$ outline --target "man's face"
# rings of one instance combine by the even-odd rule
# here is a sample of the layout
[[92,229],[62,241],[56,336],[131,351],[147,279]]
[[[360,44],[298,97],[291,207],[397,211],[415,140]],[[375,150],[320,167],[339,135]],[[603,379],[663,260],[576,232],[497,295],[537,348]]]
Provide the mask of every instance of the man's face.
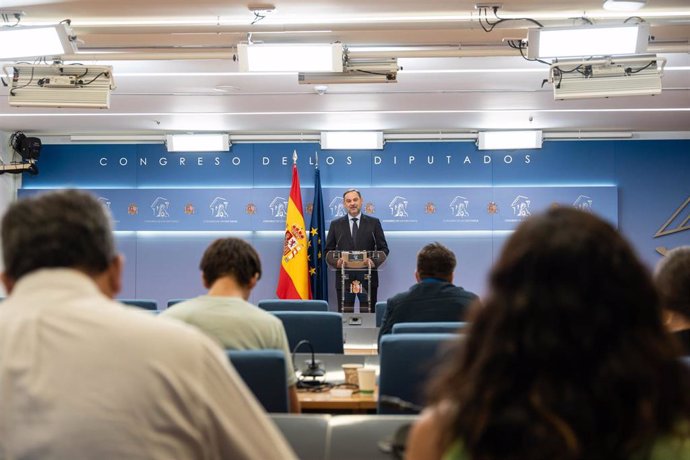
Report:
[[362,201],[358,193],[353,191],[348,193],[344,197],[344,204],[348,211],[349,215],[354,217],[360,213]]

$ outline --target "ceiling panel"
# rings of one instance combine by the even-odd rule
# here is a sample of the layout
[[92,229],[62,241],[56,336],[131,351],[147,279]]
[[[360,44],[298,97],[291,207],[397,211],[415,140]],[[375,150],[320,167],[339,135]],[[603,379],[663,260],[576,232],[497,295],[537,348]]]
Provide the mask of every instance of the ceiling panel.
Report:
[[[537,27],[534,22],[520,20],[501,22],[489,33],[481,29],[475,2],[390,0],[375,2],[369,0],[275,1],[275,12],[252,25],[253,15],[245,3],[212,0],[195,2],[62,0],[37,2],[5,0],[0,9],[15,8],[26,12],[21,23],[54,23],[70,17],[82,53],[68,63],[113,65],[116,85],[108,110],[8,107],[6,86],[0,89],[0,130],[61,135],[75,133],[161,133],[173,131],[228,131],[233,133],[316,132],[326,129],[374,129],[395,132],[472,130],[506,128],[534,128],[563,131],[591,130],[662,131],[690,132],[690,4],[685,0],[652,0],[640,12],[612,14],[601,9],[601,1],[563,2],[536,0],[503,2],[497,16],[504,18],[529,17],[547,25],[620,22],[636,14],[651,24],[651,45],[668,59],[661,96],[588,99],[576,101],[554,101],[551,83],[541,84],[548,76],[548,65],[526,61],[504,43],[504,38],[525,39],[528,27]],[[236,45],[250,38],[254,41],[293,43],[341,41],[355,52],[385,45],[403,68],[394,84],[330,85],[318,95],[313,85],[299,85],[295,74],[256,75],[240,74],[234,57]],[[412,51],[425,57],[404,58]],[[439,51],[451,57],[432,57]]]

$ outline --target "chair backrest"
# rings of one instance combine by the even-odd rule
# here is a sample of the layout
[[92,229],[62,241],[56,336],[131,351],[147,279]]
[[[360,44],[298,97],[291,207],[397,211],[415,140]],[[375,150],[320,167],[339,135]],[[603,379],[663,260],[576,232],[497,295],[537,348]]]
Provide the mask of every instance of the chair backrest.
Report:
[[173,299],[169,299],[167,302],[167,308],[168,308],[178,303],[188,300],[187,298],[177,298]]
[[327,458],[327,449],[330,443],[330,431],[329,424],[333,416],[326,414],[271,414],[271,418],[293,449],[295,453],[300,460],[322,460]]
[[118,301],[122,303],[130,306],[134,306],[140,308],[151,311],[158,311],[157,301],[149,299],[118,299]]
[[377,327],[381,327],[383,320],[384,315],[387,308],[387,301],[380,301],[375,304],[376,326]]
[[403,426],[409,427],[419,417],[415,415],[340,415],[332,418],[329,424],[330,432],[328,455],[328,460],[346,460],[355,459],[378,460],[389,460],[399,458],[390,452],[383,451],[382,447],[387,446],[394,442],[399,444],[399,448],[404,448],[406,436],[400,436],[399,431]]
[[393,334],[406,333],[458,333],[466,326],[466,322],[409,322],[407,323],[397,323],[393,325],[392,332]]
[[389,334],[382,337],[379,349],[380,359],[379,398],[377,412],[381,414],[395,414],[409,412],[382,403],[382,396],[399,398],[404,401],[417,405],[424,404],[424,388],[429,376],[433,375],[433,369],[448,345],[458,340],[458,334],[440,333],[420,333],[418,334]]
[[289,412],[288,389],[285,360],[286,358],[281,350],[264,349],[262,350],[225,350],[231,362],[248,387],[263,406],[267,412]]
[[[323,312],[307,311],[303,312],[287,311],[271,312],[282,321],[285,329],[291,351],[302,340],[309,340],[313,348],[315,353],[337,353],[341,354],[344,352],[343,343],[343,336],[342,315],[334,312]],[[299,350],[304,353],[309,351],[308,347],[304,347]]]
[[294,300],[272,299],[258,301],[258,307],[268,311],[328,311],[328,303],[323,300]]

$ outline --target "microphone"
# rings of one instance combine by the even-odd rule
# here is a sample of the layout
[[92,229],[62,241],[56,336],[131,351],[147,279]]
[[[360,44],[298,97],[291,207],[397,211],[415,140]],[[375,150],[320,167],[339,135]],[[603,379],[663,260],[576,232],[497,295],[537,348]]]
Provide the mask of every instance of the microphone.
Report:
[[[298,383],[298,387],[310,387],[322,385],[325,381],[325,376],[326,372],[323,368],[321,361],[315,359],[315,355],[313,346],[309,340],[304,339],[298,342],[293,349],[292,354],[293,367],[297,368],[294,363],[294,358],[297,351],[302,345],[308,345],[311,353],[311,360],[306,362],[307,368],[301,371],[301,375]],[[305,380],[308,376],[312,380]],[[317,380],[318,377],[322,380]]]
[[338,236],[334,250],[336,253],[334,256],[339,259],[341,256],[341,252],[339,249],[339,242],[343,235],[342,234]]
[[374,243],[374,250],[373,259],[376,260],[378,259],[378,253],[377,246],[377,242],[375,237],[375,233],[373,231],[371,232]]

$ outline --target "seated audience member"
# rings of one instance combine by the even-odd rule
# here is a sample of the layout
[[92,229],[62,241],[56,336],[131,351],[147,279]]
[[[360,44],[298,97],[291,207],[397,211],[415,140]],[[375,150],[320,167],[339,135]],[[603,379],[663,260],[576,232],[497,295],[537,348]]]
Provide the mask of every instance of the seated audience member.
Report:
[[164,311],[162,315],[176,318],[193,325],[216,340],[225,349],[245,350],[252,349],[276,349],[284,351],[291,412],[301,412],[296,390],[297,379],[294,371],[286,333],[280,319],[248,302],[251,291],[256,285],[261,275],[261,264],[259,256],[250,244],[238,238],[225,238],[216,240],[206,250],[200,262],[204,287],[208,290],[208,294],[176,304]]
[[490,276],[489,295],[473,320],[467,337],[429,392],[433,405],[425,411],[411,433],[406,456],[410,460],[424,459],[541,460],[656,460],[690,459],[690,369],[677,358],[675,345],[663,326],[657,295],[649,275],[629,245],[612,226],[592,214],[561,207],[524,221],[508,240]]
[[2,221],[2,247],[5,270],[1,279],[9,293],[0,310],[0,458],[132,460],[137,459],[295,459],[291,449],[231,366],[222,350],[214,342],[192,327],[158,319],[113,301],[121,286],[122,259],[116,252],[109,214],[96,198],[86,193],[72,190],[44,194],[12,203]]
[[690,246],[683,246],[672,250],[659,262],[655,276],[656,284],[659,292],[666,326],[680,342],[683,348],[682,353],[690,356]]
[[387,306],[379,333],[379,343],[382,336],[392,332],[393,325],[397,323],[410,322],[463,321],[470,305],[478,299],[477,295],[453,284],[454,271],[456,266],[456,257],[452,251],[439,243],[435,242],[424,246],[417,255],[417,269],[414,276],[418,282],[407,291],[398,294],[387,300]]

